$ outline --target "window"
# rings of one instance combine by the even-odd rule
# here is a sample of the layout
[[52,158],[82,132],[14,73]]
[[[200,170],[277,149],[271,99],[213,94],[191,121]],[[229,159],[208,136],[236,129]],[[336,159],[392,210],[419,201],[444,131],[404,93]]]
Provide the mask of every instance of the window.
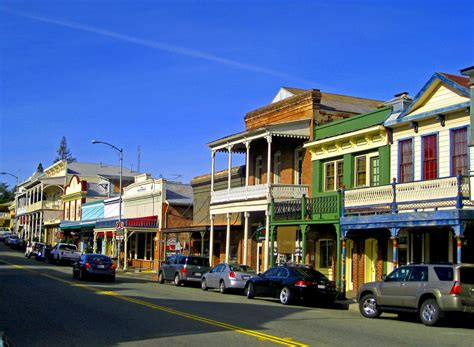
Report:
[[276,184],[280,184],[281,168],[281,152],[279,151],[274,154],[274,160],[273,179],[273,183]]
[[332,266],[333,241],[334,240],[321,240],[319,241],[320,247],[320,263],[319,261],[320,268],[331,268]]
[[411,282],[424,282],[428,281],[428,267],[426,266],[415,266],[413,269],[413,270],[410,275],[409,280]]
[[325,163],[324,170],[325,181],[325,185],[324,190],[327,191],[333,191],[342,187],[343,185],[343,161],[341,160]]
[[262,183],[262,157],[263,156],[259,155],[255,158],[255,184],[257,185]]
[[454,272],[452,267],[436,267],[435,265],[434,270],[437,276],[440,281],[453,281],[454,277]]
[[361,157],[356,157],[355,170],[356,182],[355,186],[357,187],[366,186],[367,177],[366,172],[367,174],[367,165],[366,156],[359,156]]
[[370,186],[376,186],[380,185],[380,161],[378,156],[376,157],[371,157],[370,160]]
[[467,150],[468,146],[467,139],[467,128],[463,128],[459,129],[453,130],[451,132],[451,176],[457,175],[459,171],[461,175],[468,176],[468,163]]
[[297,148],[294,153],[294,184],[298,185],[302,184],[302,174],[303,156],[303,152],[301,148]]
[[385,281],[388,282],[400,282],[405,281],[408,279],[411,269],[411,267],[401,267],[394,271],[388,275]]
[[413,158],[412,143],[412,139],[405,140],[399,141],[399,179],[400,183],[411,182],[413,181]]
[[438,173],[437,169],[438,165],[438,153],[437,146],[438,148],[437,139],[437,134],[427,135],[422,138],[423,154],[422,163],[423,161],[423,179],[425,180],[434,179],[438,177]]

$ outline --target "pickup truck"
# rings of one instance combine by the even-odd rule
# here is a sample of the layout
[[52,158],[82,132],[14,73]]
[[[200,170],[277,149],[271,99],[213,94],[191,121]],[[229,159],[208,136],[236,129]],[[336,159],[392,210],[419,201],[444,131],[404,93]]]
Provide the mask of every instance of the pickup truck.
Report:
[[63,263],[65,262],[69,263],[73,263],[79,260],[81,253],[77,251],[77,247],[74,244],[58,243],[51,250],[48,257],[48,261],[52,263],[53,261],[57,264]]

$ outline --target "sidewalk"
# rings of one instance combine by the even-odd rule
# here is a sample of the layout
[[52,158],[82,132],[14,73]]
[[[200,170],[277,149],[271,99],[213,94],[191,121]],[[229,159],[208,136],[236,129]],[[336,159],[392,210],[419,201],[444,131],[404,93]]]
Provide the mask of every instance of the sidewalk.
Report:
[[119,277],[136,278],[141,279],[146,281],[157,282],[158,278],[157,271],[153,270],[148,270],[136,271],[133,269],[124,271],[120,269],[116,271],[116,275]]

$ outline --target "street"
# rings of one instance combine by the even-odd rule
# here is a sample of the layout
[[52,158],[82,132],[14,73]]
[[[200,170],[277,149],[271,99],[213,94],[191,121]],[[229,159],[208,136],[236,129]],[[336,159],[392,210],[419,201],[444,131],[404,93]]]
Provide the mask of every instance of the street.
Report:
[[71,267],[46,264],[24,258],[23,253],[11,250],[0,243],[0,328],[16,346],[56,346],[60,345],[81,346],[136,345],[140,346],[163,345],[197,346],[212,345],[240,346],[245,345],[260,345],[363,346],[431,345],[436,346],[474,346],[474,321],[461,321],[434,328],[427,327],[416,321],[401,321],[394,315],[384,314],[380,319],[370,320],[362,317],[353,304],[349,309],[294,306],[285,307],[275,300],[258,299],[250,300],[239,294],[223,295],[216,291],[203,292],[199,287],[186,287],[178,288],[171,284],[161,285],[144,276],[118,273],[116,283],[84,282],[72,279]]

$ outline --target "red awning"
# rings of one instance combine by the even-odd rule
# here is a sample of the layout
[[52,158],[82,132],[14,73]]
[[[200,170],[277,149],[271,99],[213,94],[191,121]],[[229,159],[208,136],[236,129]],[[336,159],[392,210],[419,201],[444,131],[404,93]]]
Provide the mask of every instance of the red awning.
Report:
[[[99,237],[104,237],[104,232],[98,232],[96,236]],[[111,231],[107,232],[107,237],[113,237],[113,233],[114,232]]]

